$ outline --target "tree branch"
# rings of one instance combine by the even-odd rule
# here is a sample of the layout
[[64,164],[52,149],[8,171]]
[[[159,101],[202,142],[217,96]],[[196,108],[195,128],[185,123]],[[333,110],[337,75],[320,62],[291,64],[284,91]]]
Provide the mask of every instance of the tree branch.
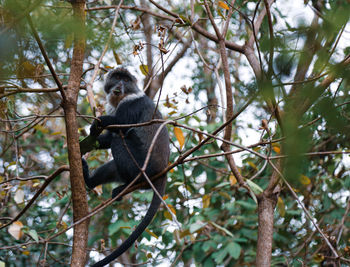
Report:
[[67,165],[63,165],[54,172],[49,176],[45,179],[45,181],[41,186],[25,207],[9,222],[1,226],[0,225],[0,229],[4,228],[16,221],[29,209],[34,202],[40,195],[51,182],[59,175],[63,172],[65,171],[69,171],[69,167]]
[[30,15],[28,13],[27,18],[27,20],[30,27],[32,31],[34,37],[39,47],[41,52],[50,71],[60,91],[61,95],[64,100],[65,96],[65,92],[62,84],[51,63],[49,58],[44,47],[36,30],[31,19]]

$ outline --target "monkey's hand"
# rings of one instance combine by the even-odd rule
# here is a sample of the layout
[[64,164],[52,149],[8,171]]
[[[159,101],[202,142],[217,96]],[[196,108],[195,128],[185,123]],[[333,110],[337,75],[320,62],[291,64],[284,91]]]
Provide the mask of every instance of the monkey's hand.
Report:
[[90,136],[92,136],[96,138],[101,134],[104,128],[103,127],[100,121],[98,120],[94,120],[94,121],[91,126],[90,129]]
[[86,186],[90,189],[92,189],[95,187],[90,183],[89,176],[90,176],[89,173],[89,168],[87,163],[85,159],[83,157],[82,159],[83,175]]

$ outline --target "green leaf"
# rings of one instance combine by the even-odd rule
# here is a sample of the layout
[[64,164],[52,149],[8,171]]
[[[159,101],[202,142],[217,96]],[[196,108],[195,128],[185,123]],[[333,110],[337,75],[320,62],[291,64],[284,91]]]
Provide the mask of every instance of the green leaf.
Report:
[[220,249],[222,250],[217,251],[219,252],[213,253],[214,258],[215,256],[215,261],[217,264],[221,264],[225,258],[228,253],[228,251],[224,249]]
[[123,221],[116,221],[116,222],[109,225],[108,228],[108,235],[110,236],[114,234],[118,231],[123,228],[124,229],[129,228],[131,232],[131,224],[127,222]]
[[36,231],[32,229],[33,230],[29,230],[28,233],[37,243],[39,240],[38,235]]
[[256,203],[252,203],[247,201],[236,200],[238,201],[235,201],[235,203],[240,205],[245,208],[249,210],[255,210],[257,206]]
[[213,248],[215,250],[217,247],[217,243],[215,241],[211,240],[204,242],[202,248],[206,253],[210,248]]
[[232,233],[225,228],[213,222],[210,222],[210,224],[211,224],[216,228],[221,231],[222,231],[231,237],[234,237]]
[[190,226],[190,233],[194,233],[205,226],[206,224],[198,220],[199,221],[195,221],[197,222],[192,224]]
[[250,180],[246,180],[246,181],[248,185],[252,190],[255,194],[259,194],[263,192],[263,189],[258,185]]
[[230,243],[226,246],[225,250],[227,250],[230,255],[235,259],[238,259],[240,255],[241,251],[241,247],[238,243],[232,242]]
[[230,182],[223,182],[215,186],[216,189],[219,188],[227,186],[230,186]]

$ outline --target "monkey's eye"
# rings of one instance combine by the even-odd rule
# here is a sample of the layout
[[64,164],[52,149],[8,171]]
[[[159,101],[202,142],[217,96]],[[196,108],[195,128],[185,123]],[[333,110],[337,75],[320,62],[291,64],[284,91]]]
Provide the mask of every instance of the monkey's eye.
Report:
[[131,80],[127,77],[123,77],[122,80],[125,82],[129,82]]

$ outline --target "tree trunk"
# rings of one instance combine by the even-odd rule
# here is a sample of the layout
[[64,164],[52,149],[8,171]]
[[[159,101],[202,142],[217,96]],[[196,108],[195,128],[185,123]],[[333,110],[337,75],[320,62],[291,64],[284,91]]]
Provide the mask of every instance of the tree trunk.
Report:
[[[76,115],[77,103],[77,99],[80,87],[80,82],[82,73],[85,48],[85,10],[85,0],[78,0],[76,1],[72,1],[74,21],[75,24],[73,28],[74,32],[74,45],[73,56],[71,64],[70,75],[67,88],[63,102],[63,106],[65,114],[66,130],[67,136],[68,154],[70,169],[70,178],[72,195],[73,211],[73,218],[74,222],[84,217],[88,214],[88,205],[86,195],[85,185],[83,177],[80,151],[77,119]],[[88,237],[88,228],[89,220],[86,220],[74,227],[72,258],[71,259],[71,266],[85,266],[86,260],[86,253]]]
[[258,199],[258,239],[256,261],[256,267],[267,267],[271,266],[271,258],[273,237],[274,219],[274,211],[277,201],[276,195],[267,195],[263,193]]

